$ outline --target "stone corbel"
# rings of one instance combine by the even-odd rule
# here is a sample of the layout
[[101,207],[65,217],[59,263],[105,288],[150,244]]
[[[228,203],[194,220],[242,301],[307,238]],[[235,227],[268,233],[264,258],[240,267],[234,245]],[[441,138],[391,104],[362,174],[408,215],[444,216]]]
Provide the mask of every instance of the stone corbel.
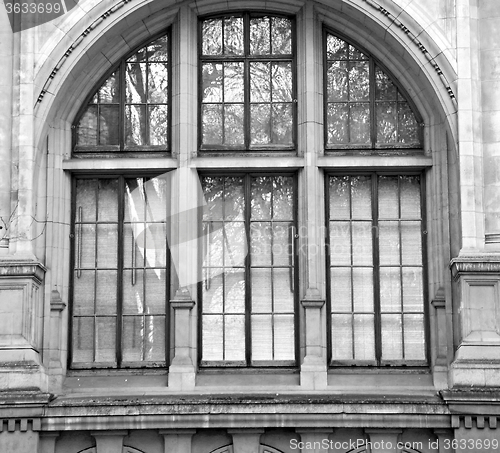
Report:
[[434,344],[433,345],[434,352],[433,361],[433,375],[436,388],[441,389],[447,388],[448,384],[447,373],[448,368],[447,353],[447,328],[446,305],[445,293],[443,288],[439,288],[431,304],[434,309],[432,318],[433,340]]

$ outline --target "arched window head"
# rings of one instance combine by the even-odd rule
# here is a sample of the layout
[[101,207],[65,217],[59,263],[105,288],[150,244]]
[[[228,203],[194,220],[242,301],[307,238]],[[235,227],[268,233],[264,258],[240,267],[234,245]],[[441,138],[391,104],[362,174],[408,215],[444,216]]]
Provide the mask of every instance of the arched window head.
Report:
[[74,124],[74,153],[157,151],[167,151],[170,146],[170,44],[169,34],[165,34],[140,48],[131,55],[122,59],[117,66],[93,92],[89,100],[78,116]]
[[200,126],[200,148],[210,150],[295,149],[295,75],[294,52],[294,21],[286,17],[244,13],[244,14],[204,19],[200,25]]
[[326,57],[325,72],[325,145],[327,149],[386,149],[421,148],[421,119],[407,96],[373,58],[339,37],[327,32],[325,39],[325,53]]

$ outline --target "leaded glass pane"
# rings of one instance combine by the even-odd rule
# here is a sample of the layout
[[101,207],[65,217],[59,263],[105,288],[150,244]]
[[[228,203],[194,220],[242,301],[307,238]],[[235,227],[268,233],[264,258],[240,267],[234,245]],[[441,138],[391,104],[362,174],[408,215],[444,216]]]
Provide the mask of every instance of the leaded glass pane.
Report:
[[148,103],[168,103],[168,65],[165,63],[150,63],[148,66]]
[[272,315],[254,314],[251,318],[252,344],[252,361],[265,360],[269,361],[273,360],[273,320]]
[[367,314],[356,314],[353,316],[354,320],[353,324],[354,330],[354,358],[357,360],[367,360],[371,361],[375,359],[375,335],[374,316]]
[[331,321],[332,329],[332,360],[351,360],[354,358],[353,353],[353,328],[352,315],[348,314],[336,314],[332,316],[332,323]]
[[327,107],[327,140],[328,144],[345,144],[349,142],[349,131],[348,127],[349,121],[349,105],[346,103],[330,103]]
[[244,48],[244,43],[243,18],[241,17],[225,17],[224,20],[224,54],[229,55],[242,55]]
[[72,347],[73,363],[89,363],[94,361],[94,317],[73,317],[73,338]]
[[203,139],[203,143],[208,144],[223,144],[223,138],[222,128],[223,122],[223,113],[221,105],[213,104],[204,104],[202,107],[202,121],[203,125],[202,129]]
[[244,361],[245,359],[245,316],[243,315],[226,315],[224,318],[224,344],[225,360],[231,361]]
[[96,346],[95,357],[96,362],[107,362],[116,363],[116,317],[97,317],[95,326]]
[[117,103],[119,102],[119,75],[118,71],[110,76],[103,84],[100,88],[98,92],[98,102],[102,104]]
[[99,145],[119,145],[119,105],[102,105],[99,109]]
[[284,360],[293,361],[295,358],[295,352],[294,348],[295,344],[294,335],[295,337],[294,326],[294,319],[293,315],[278,315],[274,317],[274,326],[273,324],[274,332],[274,360]]
[[149,130],[149,143],[156,146],[163,145],[168,145],[168,128],[169,122],[168,109],[168,105],[150,105],[148,108]]
[[169,62],[169,49],[168,40],[167,36],[163,36],[147,46],[147,55],[148,61],[153,62]]
[[144,145],[147,143],[146,126],[146,105],[127,105],[125,111],[125,143],[128,145]]
[[222,19],[209,19],[202,22],[202,53],[205,55],[218,55],[222,54],[223,45],[222,36]]
[[352,312],[352,272],[351,268],[345,267],[333,267],[330,274],[331,280],[331,296],[332,312]]
[[213,360],[214,361],[220,361],[224,360],[223,321],[223,315],[203,315],[202,320],[202,341],[203,345],[202,354],[202,360],[207,361]]
[[250,54],[255,55],[263,55],[270,54],[271,50],[270,31],[271,25],[270,21],[268,17],[261,18],[255,18],[250,20]]
[[77,145],[97,145],[97,134],[98,120],[97,113],[98,109],[97,105],[89,105],[86,109],[78,124],[77,129]]

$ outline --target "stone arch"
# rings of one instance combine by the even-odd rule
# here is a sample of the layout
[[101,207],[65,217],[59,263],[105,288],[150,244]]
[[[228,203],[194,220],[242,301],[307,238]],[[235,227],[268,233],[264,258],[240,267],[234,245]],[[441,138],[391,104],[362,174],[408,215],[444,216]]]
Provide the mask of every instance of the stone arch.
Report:
[[231,445],[226,445],[228,446],[221,447],[214,450],[209,453],[233,453],[233,446]]

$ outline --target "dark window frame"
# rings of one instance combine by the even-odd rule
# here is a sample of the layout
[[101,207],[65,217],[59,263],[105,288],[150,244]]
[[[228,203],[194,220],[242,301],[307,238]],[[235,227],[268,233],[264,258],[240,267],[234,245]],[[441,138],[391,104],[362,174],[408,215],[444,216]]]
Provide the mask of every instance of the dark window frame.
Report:
[[[245,369],[259,369],[263,370],[282,369],[296,369],[299,363],[300,349],[299,286],[298,230],[298,175],[296,170],[270,171],[252,171],[248,172],[215,170],[198,172],[200,177],[214,177],[237,176],[244,177],[245,195],[245,214],[244,218],[248,252],[244,262],[245,272],[245,363],[233,361],[202,361],[203,347],[203,281],[198,282],[198,336],[197,340],[198,362],[200,370]],[[295,234],[293,238],[293,282],[294,290],[293,294],[294,300],[294,350],[295,358],[294,362],[260,361],[256,364],[252,364],[251,351],[251,261],[250,202],[251,178],[261,176],[282,176],[293,177],[294,203],[293,210]],[[199,247],[199,266],[198,270],[202,276],[203,247]],[[200,230],[199,238],[202,236],[203,217],[200,212],[198,223]]]
[[[386,66],[370,52],[347,36],[342,33],[323,25],[323,38],[322,42],[323,62],[323,113],[324,135],[324,146],[326,154],[338,154],[344,152],[351,152],[372,154],[389,153],[392,155],[411,154],[416,153],[423,154],[423,127],[424,125],[422,117],[413,100],[406,90]],[[327,75],[328,67],[327,38],[329,34],[340,39],[362,52],[366,57],[369,62],[369,101],[370,129],[370,143],[364,144],[328,144],[328,82]],[[388,77],[407,102],[415,117],[417,124],[417,133],[419,144],[391,143],[377,143],[376,105],[375,94],[375,67],[379,67]]]
[[[124,270],[124,249],[123,242],[124,238],[125,180],[136,178],[153,178],[159,175],[158,172],[147,171],[139,172],[126,171],[122,172],[91,173],[87,172],[74,174],[71,183],[72,190],[71,203],[70,246],[68,329],[68,355],[67,360],[68,370],[74,371],[85,370],[91,370],[95,371],[104,370],[118,371],[122,370],[143,369],[147,370],[164,369],[168,367],[170,362],[170,328],[171,318],[169,301],[171,288],[171,257],[167,242],[165,270],[165,359],[160,362],[126,362],[123,366],[122,353],[122,343],[123,337],[122,332],[123,316],[123,290],[122,286]],[[116,367],[108,362],[83,362],[73,363],[73,345],[74,333],[73,328],[74,306],[74,280],[77,269],[76,256],[77,241],[76,228],[77,209],[76,205],[77,191],[77,180],[85,180],[118,179],[119,183],[118,192],[118,214],[117,222],[118,227],[117,244],[117,281],[116,285],[117,299],[115,343],[115,349]],[[100,224],[96,221],[95,225]]]
[[[296,25],[295,16],[278,13],[271,11],[267,12],[251,11],[235,11],[230,13],[201,16],[198,21],[198,150],[205,153],[212,152],[218,152],[223,154],[244,152],[249,153],[256,152],[260,154],[268,153],[273,154],[284,152],[297,151],[297,124],[298,120],[297,107],[297,58]],[[250,127],[250,81],[249,66],[252,61],[277,62],[282,61],[291,62],[292,88],[292,145],[250,145],[250,139],[251,134]],[[244,145],[204,145],[202,140],[203,136],[202,97],[203,93],[202,78],[203,62],[232,62],[240,61],[244,63]],[[249,28],[249,20],[254,17],[272,17],[285,18],[291,21],[292,54],[280,56],[274,55],[250,55],[249,48],[250,43]],[[244,27],[244,55],[229,55],[215,56],[203,55],[202,50],[203,45],[202,36],[203,21],[221,18],[239,16],[243,17]]]
[[[158,157],[170,155],[172,143],[172,59],[172,29],[171,26],[153,35],[122,57],[102,76],[86,97],[74,119],[71,127],[72,131],[72,156],[85,158],[104,157]],[[164,36],[168,38],[168,64],[167,75],[168,79],[167,112],[168,116],[167,135],[167,141],[168,145],[137,145],[129,146],[125,145],[125,109],[127,104],[126,100],[125,69],[127,64],[127,60],[138,51]],[[103,84],[113,73],[118,71],[119,77],[119,120],[119,145],[77,145],[77,132],[78,124],[82,118],[91,100],[97,93]]]
[[[430,321],[428,287],[428,278],[427,227],[425,171],[421,170],[390,169],[386,170],[368,169],[364,171],[356,170],[351,171],[344,169],[325,171],[324,189],[325,197],[325,226],[327,234],[325,236],[326,284],[327,330],[327,362],[329,370],[346,368],[361,369],[373,368],[378,369],[411,369],[424,370],[429,368],[431,355],[430,342]],[[378,176],[418,176],[420,181],[421,242],[422,252],[422,271],[424,334],[425,345],[424,349],[425,359],[421,361],[382,361],[381,357],[382,351],[382,340],[380,296],[380,283],[379,240],[376,232],[378,227]],[[332,269],[330,251],[330,200],[329,179],[335,176],[339,177],[346,176],[370,176],[372,181],[372,234],[373,274],[374,318],[375,330],[375,363],[365,363],[355,360],[341,360],[333,361],[332,352],[332,310],[331,289],[332,285],[330,273]],[[400,238],[402,232],[398,227]]]

